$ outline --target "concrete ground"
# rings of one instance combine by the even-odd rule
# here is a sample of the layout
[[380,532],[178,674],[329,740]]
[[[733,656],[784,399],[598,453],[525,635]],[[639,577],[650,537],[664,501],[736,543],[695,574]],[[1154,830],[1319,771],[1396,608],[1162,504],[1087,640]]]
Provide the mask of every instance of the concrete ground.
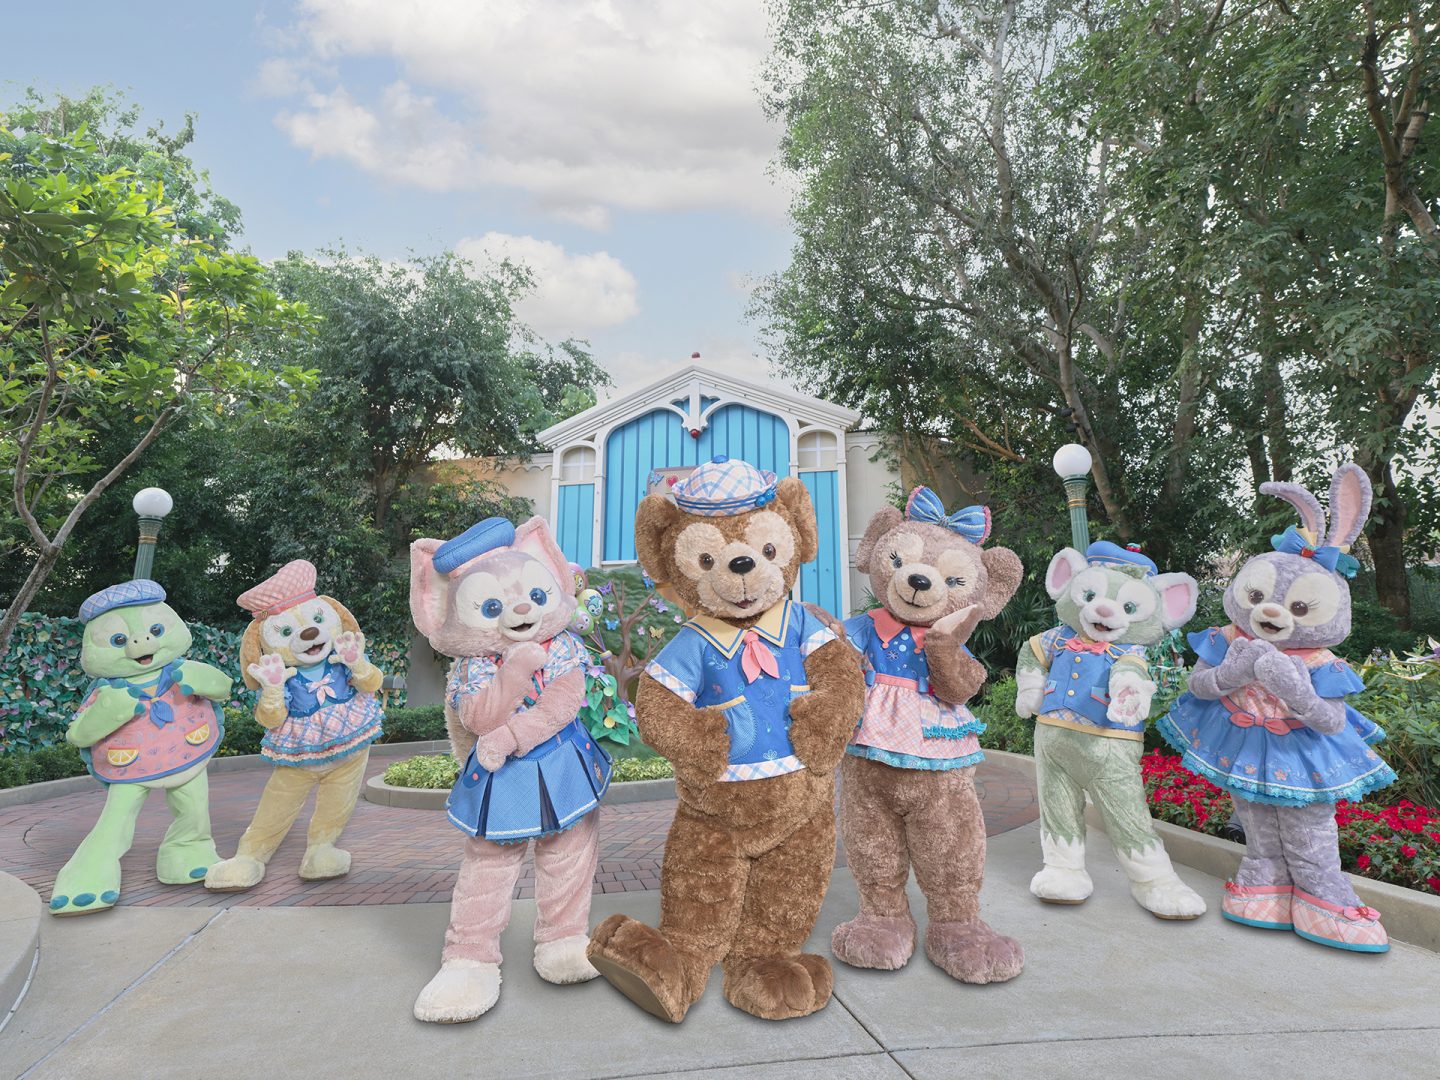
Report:
[[[758,1021],[727,1006],[717,977],[683,1024],[671,1027],[641,1012],[601,980],[571,988],[541,982],[529,964],[533,902],[518,900],[506,939],[505,983],[499,1006],[475,1024],[446,1027],[419,1024],[409,1015],[412,999],[434,970],[448,910],[444,904],[329,907],[121,908],[96,918],[44,919],[35,981],[0,1037],[0,1077],[246,1078],[535,1077],[848,1078],[1059,1077],[1173,1077],[1434,1078],[1440,1071],[1440,955],[1402,943],[1381,957],[1340,953],[1284,933],[1238,928],[1217,916],[1220,880],[1181,866],[1180,874],[1206,897],[1213,910],[1193,923],[1161,922],[1136,907],[1103,837],[1092,834],[1091,865],[1097,892],[1083,907],[1042,906],[1026,890],[1039,856],[1034,823],[992,838],[984,903],[991,924],[1023,941],[1028,969],[1014,982],[981,988],[956,984],[918,954],[900,973],[863,972],[837,965],[835,1000],[816,1016],[779,1023]],[[827,955],[830,929],[855,911],[855,888],[847,870],[836,872],[811,948]],[[657,892],[596,895],[591,919],[622,910],[653,923],[658,913]]]

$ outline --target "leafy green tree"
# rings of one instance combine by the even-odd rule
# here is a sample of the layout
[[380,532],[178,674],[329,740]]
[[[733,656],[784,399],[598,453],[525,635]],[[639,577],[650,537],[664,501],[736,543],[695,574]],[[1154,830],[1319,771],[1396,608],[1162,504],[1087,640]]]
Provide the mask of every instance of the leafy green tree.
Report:
[[[167,428],[183,416],[221,415],[239,406],[261,409],[288,399],[307,384],[308,374],[294,365],[265,368],[245,360],[241,349],[262,337],[290,337],[310,325],[306,310],[266,288],[260,264],[251,257],[227,253],[178,229],[160,183],[126,168],[112,169],[85,132],[62,136],[0,133],[0,455],[0,463],[12,477],[13,511],[24,531],[19,544],[33,564],[0,623],[2,650],[21,615],[52,569],[78,521]],[[93,451],[98,433],[129,430],[119,458],[101,459]]]

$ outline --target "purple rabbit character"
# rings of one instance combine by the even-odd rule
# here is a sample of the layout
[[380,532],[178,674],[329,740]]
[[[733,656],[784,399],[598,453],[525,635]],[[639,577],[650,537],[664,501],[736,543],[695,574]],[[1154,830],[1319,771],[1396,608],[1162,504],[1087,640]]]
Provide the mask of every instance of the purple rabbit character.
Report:
[[1333,475],[1330,494],[1331,528],[1315,496],[1295,483],[1264,483],[1259,491],[1282,498],[1298,509],[1302,523],[1271,539],[1275,550],[1253,557],[1236,573],[1223,598],[1231,624],[1189,635],[1199,659],[1185,692],[1158,724],[1160,732],[1182,754],[1185,767],[1232,793],[1246,837],[1246,853],[1222,900],[1223,917],[1245,925],[1285,930],[1330,947],[1369,953],[1388,951],[1388,938],[1375,910],[1362,905],[1340,866],[1334,804],[1341,799],[1356,801],[1396,780],[1396,775],[1372,748],[1385,734],[1344,700],[1365,687],[1354,671],[1329,650],[1345,640],[1352,626],[1349,583],[1359,565],[1347,552],[1368,517],[1373,491],[1361,468],[1345,463]]

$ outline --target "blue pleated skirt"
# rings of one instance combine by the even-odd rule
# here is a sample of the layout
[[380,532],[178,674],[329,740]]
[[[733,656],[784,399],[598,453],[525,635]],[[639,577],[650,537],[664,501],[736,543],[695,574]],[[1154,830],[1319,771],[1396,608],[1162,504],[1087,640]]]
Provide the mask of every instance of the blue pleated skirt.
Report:
[[614,763],[577,718],[553,737],[523,756],[509,758],[495,773],[488,772],[478,764],[473,748],[446,804],[450,822],[469,835],[501,843],[518,842],[566,830],[596,808],[610,782]]

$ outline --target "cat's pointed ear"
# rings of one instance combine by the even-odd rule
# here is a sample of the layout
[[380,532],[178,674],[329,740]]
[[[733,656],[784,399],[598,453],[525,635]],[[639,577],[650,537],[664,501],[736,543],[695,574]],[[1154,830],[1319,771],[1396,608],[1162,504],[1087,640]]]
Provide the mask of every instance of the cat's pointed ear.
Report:
[[1047,592],[1052,600],[1057,600],[1063,595],[1071,580],[1088,566],[1087,558],[1076,549],[1067,547],[1060,550],[1053,557],[1047,569],[1045,584]]
[[1160,612],[1163,626],[1168,630],[1183,626],[1193,618],[1198,600],[1198,584],[1194,578],[1187,574],[1176,572],[1157,575],[1152,579],[1161,600]]
[[1373,493],[1369,477],[1358,465],[1347,463],[1339,468],[1333,475],[1330,492],[1331,530],[1324,543],[1328,546],[1348,547],[1357,539],[1369,516]]

